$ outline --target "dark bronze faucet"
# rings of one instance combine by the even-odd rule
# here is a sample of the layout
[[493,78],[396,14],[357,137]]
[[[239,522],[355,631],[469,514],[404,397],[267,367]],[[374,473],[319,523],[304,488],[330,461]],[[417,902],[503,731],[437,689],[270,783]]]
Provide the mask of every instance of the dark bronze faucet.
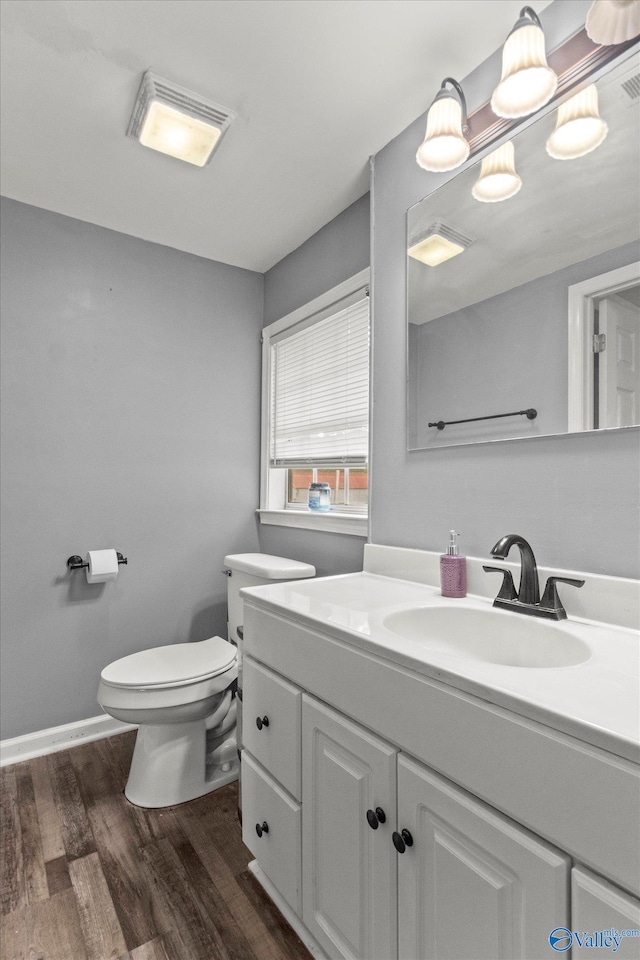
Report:
[[531,546],[521,535],[510,534],[501,538],[490,551],[492,556],[501,559],[505,559],[514,543],[519,548],[521,559],[521,572],[519,590],[516,592],[511,572],[500,567],[482,566],[486,572],[500,572],[503,576],[503,583],[493,605],[530,615],[558,620],[566,619],[567,615],[558,595],[556,584],[560,581],[581,588],[586,581],[560,577],[549,577],[541,601],[536,560]]

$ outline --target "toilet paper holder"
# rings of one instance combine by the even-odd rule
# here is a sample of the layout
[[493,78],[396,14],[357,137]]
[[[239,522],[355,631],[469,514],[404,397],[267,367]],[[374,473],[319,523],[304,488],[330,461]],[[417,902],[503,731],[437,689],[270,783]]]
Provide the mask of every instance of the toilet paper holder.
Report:
[[[83,561],[81,556],[77,555],[72,555],[67,560],[67,566],[70,570],[74,570],[84,568],[88,568],[89,564],[88,561]],[[124,557],[121,552],[116,552],[118,564],[128,564],[128,559]]]

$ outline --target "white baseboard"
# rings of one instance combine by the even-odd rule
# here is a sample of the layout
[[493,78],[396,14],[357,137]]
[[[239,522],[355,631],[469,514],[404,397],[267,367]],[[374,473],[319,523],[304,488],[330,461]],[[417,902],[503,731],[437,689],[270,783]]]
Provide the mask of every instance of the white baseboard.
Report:
[[0,741],[0,767],[69,748],[82,743],[86,743],[137,728],[133,725],[128,724],[104,714],[99,716],[34,732],[21,736]]

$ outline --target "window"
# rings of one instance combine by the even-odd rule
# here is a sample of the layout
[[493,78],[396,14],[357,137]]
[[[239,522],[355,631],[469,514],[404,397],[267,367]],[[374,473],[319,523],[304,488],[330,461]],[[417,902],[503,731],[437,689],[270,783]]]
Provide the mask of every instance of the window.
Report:
[[328,483],[331,490],[331,502],[334,506],[342,508],[360,508],[358,512],[366,513],[368,502],[368,467],[356,468],[346,468],[339,469],[289,469],[287,481],[287,507],[294,508],[298,505],[307,505],[308,491],[310,482],[317,482]]
[[[367,535],[368,490],[369,352],[368,269],[302,308],[263,330],[263,419],[261,498],[260,516],[262,522]],[[311,514],[306,507],[310,482],[328,483],[331,490],[331,511],[327,514]]]

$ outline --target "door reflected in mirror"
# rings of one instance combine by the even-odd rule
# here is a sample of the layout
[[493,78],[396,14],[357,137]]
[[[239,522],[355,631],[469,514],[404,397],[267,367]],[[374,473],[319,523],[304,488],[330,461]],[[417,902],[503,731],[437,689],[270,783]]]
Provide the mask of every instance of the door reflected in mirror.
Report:
[[630,289],[601,299],[596,304],[596,329],[593,356],[594,398],[594,429],[635,425],[640,421],[640,355],[640,306],[637,298],[640,287],[636,285]]
[[416,449],[631,426],[640,423],[640,101],[640,57],[635,52],[597,81],[599,112],[608,129],[605,139],[587,153],[571,159],[556,159],[545,147],[556,126],[557,109],[548,112],[512,137],[515,171],[523,183],[518,192],[499,202],[480,202],[473,194],[480,172],[479,160],[407,211],[407,322],[407,448]]

